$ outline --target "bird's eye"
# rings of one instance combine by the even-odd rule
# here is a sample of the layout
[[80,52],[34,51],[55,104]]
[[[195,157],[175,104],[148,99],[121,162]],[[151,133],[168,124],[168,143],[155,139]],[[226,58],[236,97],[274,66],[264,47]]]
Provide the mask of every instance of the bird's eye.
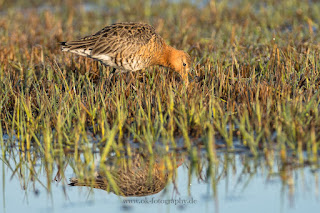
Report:
[[183,63],[184,68],[186,65],[186,63]]

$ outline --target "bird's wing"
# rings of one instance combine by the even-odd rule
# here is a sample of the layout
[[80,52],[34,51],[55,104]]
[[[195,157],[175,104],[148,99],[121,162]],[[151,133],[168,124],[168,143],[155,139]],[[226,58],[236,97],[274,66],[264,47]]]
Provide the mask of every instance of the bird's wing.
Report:
[[155,29],[151,26],[146,24],[128,23],[118,23],[106,27],[101,30],[94,35],[85,37],[79,40],[61,43],[63,51],[68,51],[76,53],[82,55],[93,57],[101,55],[108,55],[109,57],[113,57],[120,53],[122,55],[127,55],[132,54],[136,52],[150,41],[152,37],[156,36]]

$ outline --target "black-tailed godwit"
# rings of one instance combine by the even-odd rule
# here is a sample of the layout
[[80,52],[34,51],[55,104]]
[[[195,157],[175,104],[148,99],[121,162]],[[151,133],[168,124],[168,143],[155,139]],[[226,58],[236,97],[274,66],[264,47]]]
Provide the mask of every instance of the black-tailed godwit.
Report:
[[78,40],[63,42],[61,42],[62,47],[62,51],[66,51],[74,53],[101,61],[104,64],[123,71],[136,71],[154,65],[158,65],[170,68],[179,73],[186,84],[188,84],[188,72],[190,68],[191,60],[190,56],[185,52],[181,50],[178,50],[166,44],[163,38],[157,34],[152,26],[144,23],[135,23],[127,22],[125,23],[118,23],[107,26],[93,35],[87,36]]

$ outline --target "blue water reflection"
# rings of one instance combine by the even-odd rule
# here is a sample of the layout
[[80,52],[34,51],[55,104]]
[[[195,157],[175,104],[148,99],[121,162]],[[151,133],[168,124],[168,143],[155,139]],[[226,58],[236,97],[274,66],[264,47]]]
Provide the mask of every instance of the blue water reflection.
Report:
[[[206,180],[206,166],[204,162],[201,178],[194,173],[189,181],[188,174],[190,167],[187,161],[177,169],[177,175],[176,186],[170,182],[165,189],[154,195],[143,197],[134,197],[126,198],[98,189],[92,189],[88,187],[76,187],[68,186],[69,178],[74,177],[74,173],[70,166],[66,166],[65,179],[58,183],[52,179],[51,191],[47,193],[46,187],[47,179],[45,171],[40,169],[37,176],[38,180],[33,183],[18,177],[18,173],[13,174],[14,168],[9,167],[14,164],[12,158],[9,166],[2,161],[0,178],[1,182],[0,190],[1,212],[66,212],[74,212],[81,213],[97,211],[109,211],[114,212],[118,211],[137,212],[178,212],[182,211],[191,212],[199,211],[204,212],[308,212],[316,212],[320,206],[319,197],[319,172],[313,170],[309,167],[290,169],[281,173],[275,169],[273,173],[264,168],[262,159],[258,167],[252,166],[244,166],[245,154],[230,155],[219,154],[220,163],[215,175],[217,183],[215,189],[210,179]],[[232,166],[225,167],[226,156],[232,159]],[[249,160],[248,164],[255,164]]]

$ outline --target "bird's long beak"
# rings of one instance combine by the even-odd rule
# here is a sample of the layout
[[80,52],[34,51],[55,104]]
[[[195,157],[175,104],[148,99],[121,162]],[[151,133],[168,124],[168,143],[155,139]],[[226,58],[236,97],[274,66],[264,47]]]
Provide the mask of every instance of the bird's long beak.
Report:
[[202,77],[198,74],[197,76],[196,69],[197,65],[200,64],[204,57],[202,57],[198,62],[193,64],[193,65],[190,69],[190,73],[194,74],[192,76],[192,81],[199,82],[201,78]]
[[189,82],[189,72],[187,71],[185,71],[181,76],[183,80],[185,85],[188,86]]

